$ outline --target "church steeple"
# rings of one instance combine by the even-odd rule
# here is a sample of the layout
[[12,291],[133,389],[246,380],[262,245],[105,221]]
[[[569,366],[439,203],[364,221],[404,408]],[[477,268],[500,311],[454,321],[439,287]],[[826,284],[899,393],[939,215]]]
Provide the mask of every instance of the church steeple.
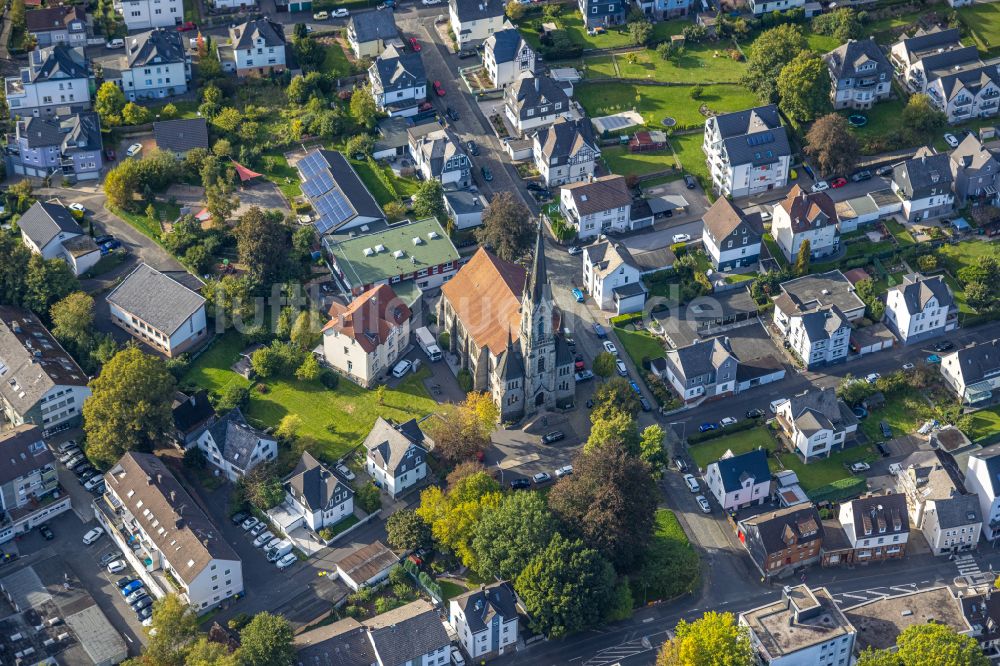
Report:
[[540,303],[544,295],[545,288],[548,282],[547,275],[547,270],[544,249],[544,239],[542,223],[539,221],[534,255],[528,283],[526,285],[525,296],[530,304],[535,305]]

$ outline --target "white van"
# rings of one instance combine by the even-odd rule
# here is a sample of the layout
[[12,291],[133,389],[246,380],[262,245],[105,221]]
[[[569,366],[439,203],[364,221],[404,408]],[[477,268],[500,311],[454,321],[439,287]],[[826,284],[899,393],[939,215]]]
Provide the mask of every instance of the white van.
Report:
[[407,374],[410,370],[413,364],[408,360],[402,360],[395,365],[392,371],[392,375],[397,378],[401,378]]
[[783,403],[788,402],[788,398],[782,398],[772,401],[770,404],[770,409],[771,413],[776,414],[778,409]]

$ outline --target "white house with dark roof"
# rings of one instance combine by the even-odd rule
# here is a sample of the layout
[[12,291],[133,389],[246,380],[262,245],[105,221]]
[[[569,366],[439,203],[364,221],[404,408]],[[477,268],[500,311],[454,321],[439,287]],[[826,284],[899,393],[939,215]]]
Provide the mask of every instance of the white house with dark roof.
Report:
[[811,259],[818,259],[834,253],[839,247],[838,217],[836,207],[829,195],[825,192],[807,192],[796,184],[778,206],[773,207],[771,229],[771,234],[787,260],[794,263],[797,259],[803,242],[809,240]]
[[506,22],[505,6],[502,0],[449,0],[449,15],[450,25],[456,39],[459,50],[478,45],[491,35],[503,29]]
[[966,491],[978,497],[982,526],[982,534],[986,540],[992,542],[1000,533],[1000,444],[994,444],[973,452],[969,455],[967,468],[964,473]]
[[348,23],[347,38],[352,50],[357,58],[376,58],[384,51],[390,41],[397,40],[399,36],[399,31],[395,23],[393,7],[384,7],[371,11],[352,13]]
[[113,322],[137,339],[169,357],[174,357],[190,349],[208,338],[205,304],[205,299],[195,291],[144,263],[142,263],[106,296]]
[[763,226],[759,213],[747,215],[726,197],[719,197],[703,216],[703,229],[702,240],[706,253],[710,258],[714,269],[724,271],[750,266],[758,262],[761,246]]
[[902,283],[887,291],[885,311],[883,322],[900,340],[903,344],[910,344],[937,337],[958,327],[957,316],[949,316],[953,313],[958,314],[953,295],[941,276],[927,277],[917,274],[905,275]]
[[402,424],[394,425],[379,416],[363,443],[366,452],[366,470],[382,489],[394,498],[426,478],[428,449],[425,443],[427,439],[415,420],[410,420]]
[[191,59],[184,46],[182,34],[172,29],[157,28],[128,36],[125,40],[125,53],[114,53],[94,58],[94,64],[100,66],[105,81],[113,82],[121,88],[129,101],[165,98],[186,93],[191,76]]
[[1000,340],[995,340],[971,345],[948,354],[942,355],[941,372],[945,381],[961,400],[963,404],[976,405],[990,400],[993,396],[993,392],[1000,389]]
[[[153,595],[158,597],[175,590],[165,577],[169,574],[177,586],[180,599],[197,611],[202,611],[241,595],[244,590],[241,560],[218,528],[179,482],[161,459],[150,453],[128,452],[104,474],[106,494],[94,502],[96,518]],[[133,550],[133,544],[139,544],[139,550]]]
[[864,316],[866,305],[856,294],[852,285],[840,271],[834,270],[827,273],[808,275],[781,283],[781,293],[774,298],[773,324],[808,369],[844,361],[847,357],[853,322]]
[[961,485],[961,476],[957,474],[953,477],[951,471],[943,464],[938,452],[917,450],[898,463],[901,470],[897,474],[897,488],[905,495],[912,526],[921,530],[935,555],[943,555],[973,549],[978,546],[982,525],[979,498],[974,494],[966,494]]
[[218,56],[224,71],[234,73],[240,78],[266,76],[273,72],[283,72],[287,65],[287,45],[283,25],[265,18],[258,18],[229,28],[229,44],[218,44]]
[[184,12],[182,0],[116,0],[113,5],[125,22],[126,28],[130,31],[162,27],[168,27],[172,28],[183,20]]
[[986,148],[976,135],[970,133],[962,139],[958,147],[953,149],[949,154],[953,185],[957,205],[961,207],[970,200],[974,203],[996,203],[998,196],[998,177],[1000,177],[1000,163],[990,150]]
[[[852,550],[848,557],[850,562],[865,563],[904,557],[910,529],[910,525],[905,498],[902,494],[893,493],[881,495],[869,495],[841,504],[838,519]],[[842,556],[841,563],[845,563]]]
[[560,116],[571,120],[570,99],[566,92],[560,84],[548,76],[524,76],[507,87],[504,92],[504,113],[511,124],[521,135],[527,135],[530,131],[553,124]]
[[952,188],[952,175],[950,159],[947,153],[937,153],[931,148],[926,146],[919,149],[914,157],[894,167],[892,184],[892,189],[902,201],[902,213],[908,221],[914,222],[942,216],[952,212],[955,198]]
[[[286,495],[285,506],[292,512],[300,516],[303,523],[314,532],[333,525],[354,514],[354,492],[350,485],[334,471],[329,469],[305,450],[294,469],[284,480],[283,485]],[[285,525],[286,532],[294,526]]]
[[568,224],[576,230],[578,238],[585,239],[592,238],[611,231],[626,231],[631,229],[631,212],[632,196],[623,176],[612,174],[588,180],[564,185],[560,190],[560,211]]
[[750,506],[763,504],[770,496],[771,475],[765,452],[759,448],[739,455],[734,455],[729,450],[718,460],[709,464],[706,469],[705,479],[711,493],[725,512],[734,512]]
[[911,37],[903,37],[890,47],[890,59],[901,81],[910,92],[925,92],[927,85],[940,75],[956,68],[970,67],[980,62],[978,52],[975,46],[962,46],[960,39],[962,34],[958,28],[943,28],[935,26],[928,30],[920,29]]
[[748,631],[750,643],[756,656],[755,663],[777,666],[849,666],[853,659],[856,629],[846,617],[826,588],[811,589],[804,584],[783,587],[780,598],[764,605],[738,614],[738,623]]
[[548,187],[586,181],[594,176],[597,162],[601,156],[601,150],[594,136],[592,126],[588,119],[570,120],[560,117],[550,126],[541,128],[532,135],[532,153],[536,167]]
[[534,51],[523,38],[518,30],[508,24],[508,27],[494,33],[485,40],[483,51],[483,65],[495,88],[505,87],[512,84],[522,76],[534,74],[536,59]]
[[706,122],[702,147],[707,159],[713,187],[718,194],[735,198],[749,196],[786,186],[790,170],[791,150],[786,131],[782,125],[776,105],[768,105],[737,112],[710,117]]
[[[614,244],[607,240],[583,247],[583,288],[595,301],[601,310],[613,310],[619,315],[642,310],[646,294],[641,277],[651,271],[637,265],[632,259],[631,253],[622,244]],[[632,297],[632,290],[638,285],[639,292],[636,297]]]
[[480,226],[482,223],[483,215],[487,207],[487,201],[481,193],[464,190],[457,190],[444,192],[445,211],[453,222],[456,229],[468,229]]
[[717,337],[707,340],[700,340],[686,346],[667,351],[665,355],[666,363],[665,378],[678,395],[686,402],[718,398],[736,393],[737,387],[737,373],[739,360],[733,352],[728,339],[723,337]]
[[407,130],[409,152],[414,162],[414,166],[423,176],[425,180],[435,179],[441,182],[446,190],[465,189],[472,185],[470,160],[461,147],[458,139],[450,129],[441,127],[435,123],[426,123],[412,127]]
[[76,181],[97,179],[103,166],[101,129],[98,114],[91,112],[82,112],[58,117],[28,117],[16,122],[14,132],[8,136],[7,165],[8,173],[41,178],[57,176]]
[[277,456],[277,442],[248,424],[240,409],[234,408],[205,430],[197,440],[196,446],[204,452],[207,462],[218,470],[231,482],[235,483],[257,465],[274,461]]
[[831,101],[835,109],[870,109],[874,104],[890,97],[893,72],[892,66],[880,47],[873,38],[858,40],[851,40],[823,56],[831,77]]
[[55,494],[60,488],[54,455],[43,440],[42,429],[32,425],[22,425],[0,434],[0,490],[0,543],[4,543],[71,508],[71,502],[68,493]]
[[972,119],[995,116],[1000,108],[1000,75],[995,64],[980,64],[970,68],[945,74],[930,81],[926,88],[926,92],[934,105],[946,115],[949,123],[954,124],[966,122]]
[[82,47],[72,47],[62,43],[49,47],[35,49],[28,54],[28,65],[20,68],[19,75],[5,78],[5,93],[11,119],[31,117],[53,117],[59,109],[67,108],[74,113],[88,110],[91,104],[90,85],[90,74],[86,57]]
[[471,659],[478,659],[491,655],[502,655],[511,646],[515,645],[518,639],[518,621],[517,598],[511,585],[506,582],[499,582],[463,594],[452,598],[449,603],[449,623],[458,635],[458,640]]
[[307,154],[295,164],[302,182],[302,191],[316,212],[313,224],[318,234],[322,234],[356,228],[385,220],[384,213],[346,158],[340,152],[318,149]]
[[376,59],[367,72],[371,86],[371,93],[379,110],[385,112],[390,116],[411,116],[417,113],[419,104],[427,99],[427,78],[421,56],[419,52],[407,51],[390,44]]
[[813,390],[792,397],[779,405],[776,412],[777,420],[784,433],[807,462],[814,458],[828,457],[832,452],[842,449],[849,436],[857,431],[857,419],[845,403],[838,398],[833,388]]
[[59,43],[63,43],[72,46],[85,46],[88,38],[88,29],[87,16],[83,7],[74,5],[61,5],[56,7],[38,8],[26,12],[24,17],[26,32],[36,38],[37,46],[44,47]]
[[624,23],[626,12],[629,4],[623,0],[578,0],[577,5],[586,27],[617,25]]
[[364,621],[378,659],[377,663],[386,666],[442,666],[449,663],[452,647],[447,633],[436,609],[425,599],[418,600]]
[[50,428],[58,425],[79,423],[83,403],[91,394],[87,376],[72,357],[68,354],[34,314],[28,310],[0,304],[0,405],[7,420],[15,426],[33,424],[43,428]]
[[24,245],[44,259],[61,259],[66,262],[77,276],[82,275],[97,263],[101,255],[98,246],[84,231],[65,207],[57,200],[45,202],[37,201],[19,218],[18,223]]

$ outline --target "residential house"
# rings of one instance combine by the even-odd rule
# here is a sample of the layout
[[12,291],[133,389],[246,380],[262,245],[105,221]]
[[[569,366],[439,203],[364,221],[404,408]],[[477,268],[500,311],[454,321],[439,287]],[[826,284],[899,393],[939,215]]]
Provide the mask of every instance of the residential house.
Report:
[[835,109],[869,109],[875,104],[890,97],[893,72],[892,66],[880,47],[873,38],[858,40],[851,39],[824,56],[831,79],[831,101]]
[[206,118],[193,118],[189,119],[176,119],[153,122],[153,134],[158,149],[172,153],[179,158],[183,158],[188,152],[197,148],[208,149],[210,144]]
[[205,429],[214,423],[216,418],[216,413],[209,400],[207,390],[201,389],[188,396],[180,392],[176,393],[172,407],[172,413],[174,429],[173,436],[174,443],[184,450],[195,444]]
[[471,163],[459,144],[459,140],[450,129],[441,127],[435,123],[425,123],[408,129],[408,147],[416,169],[420,172],[425,180],[439,180],[446,190],[465,189],[472,185],[471,170]]
[[61,5],[26,12],[24,16],[26,33],[35,37],[37,46],[45,47],[60,43],[75,47],[86,45],[88,36],[88,27],[86,13],[82,6],[72,5]]
[[105,297],[111,309],[111,321],[142,342],[171,358],[191,349],[208,338],[205,304],[205,299],[195,291],[144,263],[140,264]]
[[851,666],[856,630],[845,616],[826,588],[811,589],[804,584],[793,586],[784,586],[780,599],[760,607],[738,614],[738,624],[748,630],[750,642],[757,657],[756,663],[769,666]]
[[322,235],[335,231],[363,227],[385,219],[384,213],[346,158],[340,152],[318,149],[306,154],[295,166],[302,181],[301,190],[317,214],[313,224],[318,234]]
[[382,542],[377,540],[372,543],[356,550],[337,562],[337,575],[351,590],[356,591],[362,588],[372,588],[383,582],[389,577],[390,571],[398,565],[400,558]]
[[940,275],[928,278],[917,273],[904,276],[902,283],[889,289],[886,295],[885,313],[883,322],[900,340],[903,344],[911,344],[940,336],[958,327],[957,308],[954,298],[948,286]]
[[947,153],[936,153],[932,148],[924,147],[919,149],[914,157],[894,167],[892,189],[902,201],[902,213],[908,221],[915,222],[943,216],[952,212],[955,198],[952,188],[952,176],[950,159]]
[[780,12],[803,8],[806,4],[805,0],[749,0],[748,7],[755,16],[758,17],[775,12]]
[[945,381],[962,401],[965,405],[977,405],[993,398],[993,391],[1000,388],[1000,340],[995,339],[988,342],[974,344],[942,356],[941,372]]
[[942,463],[939,453],[934,451],[916,451],[898,464],[897,483],[899,490],[905,497],[912,525],[922,531],[934,555],[944,555],[977,548],[982,526],[979,498],[974,494],[966,494],[957,473],[954,479],[951,471]]
[[904,557],[910,529],[910,524],[905,495],[890,492],[885,494],[871,494],[841,504],[838,519],[849,547],[836,550],[827,549],[824,553],[823,565],[848,564],[865,564]]
[[1000,174],[1000,163],[989,149],[985,147],[976,135],[968,134],[962,140],[958,147],[952,150],[949,154],[953,186],[957,205],[961,207],[970,202],[974,205],[985,203],[996,203],[998,195],[998,174]]
[[584,21],[584,27],[591,28],[624,24],[627,10],[627,3],[622,0],[578,0],[578,7]]
[[995,64],[979,64],[970,68],[945,74],[931,80],[926,87],[926,92],[934,106],[946,114],[949,123],[954,124],[963,123],[973,119],[995,116],[1000,108],[1000,75]]
[[971,69],[979,66],[981,63],[976,46],[963,46],[960,40],[961,34],[959,28],[943,28],[936,26],[928,30],[920,29],[911,37],[904,37],[890,47],[890,59],[902,83],[911,93],[924,93],[932,81],[951,72]]
[[296,651],[296,663],[309,664],[327,664],[331,666],[370,666],[378,663],[374,648],[368,636],[367,628],[355,619],[348,617],[344,619],[296,634],[293,640]]
[[151,593],[158,596],[177,591],[183,601],[197,611],[203,611],[242,595],[244,590],[241,560],[217,527],[159,457],[148,453],[128,452],[104,474],[106,494],[95,501],[95,513],[98,520]]
[[959,599],[966,622],[973,628],[970,635],[975,638],[986,655],[992,659],[996,658],[1000,649],[1000,595],[997,595],[997,601],[993,601],[994,592],[992,586],[987,586],[984,591],[978,592],[971,590],[964,594]]
[[793,263],[797,260],[803,242],[809,241],[811,258],[818,259],[834,254],[839,247],[838,217],[834,203],[826,192],[807,192],[796,184],[779,205],[774,207],[772,214],[771,234],[786,258]]
[[[225,11],[247,11],[256,10],[258,6],[257,0],[208,0],[208,5],[212,10]],[[280,8],[275,11],[282,11]]]
[[452,31],[455,36],[457,49],[461,50],[473,47],[484,41],[491,35],[503,29],[506,22],[505,6],[501,0],[449,0],[449,18]]
[[393,497],[397,497],[426,477],[429,441],[415,420],[395,425],[379,416],[363,443],[366,452],[366,470],[384,491]]
[[154,28],[167,27],[172,28],[183,21],[184,15],[184,9],[182,0],[116,0],[114,4],[115,8],[122,17],[129,32]]
[[639,0],[638,5],[645,15],[651,19],[659,20],[672,18],[687,15],[692,6],[692,0]]
[[733,352],[727,338],[718,337],[705,340],[699,340],[687,346],[666,351],[666,379],[685,403],[698,401],[707,398],[719,398],[729,395],[735,394],[739,361]]
[[767,578],[778,578],[790,575],[795,570],[820,562],[824,534],[822,522],[815,506],[809,502],[753,515],[737,522],[737,536],[761,574]]
[[571,404],[575,396],[574,358],[563,336],[557,334],[552,288],[549,284],[542,231],[539,225],[530,269],[500,259],[484,248],[480,248],[472,258],[442,290],[437,309],[437,322],[450,336],[450,352],[457,356],[460,367],[471,373],[474,391],[489,391],[499,411],[501,421],[515,421],[543,410]]
[[770,497],[771,475],[768,467],[767,454],[761,449],[755,449],[739,455],[734,455],[729,450],[718,460],[709,464],[706,469],[705,478],[709,489],[724,511],[733,514],[743,508],[762,504]]
[[864,316],[866,305],[856,294],[852,285],[838,269],[827,273],[808,275],[781,283],[781,293],[774,298],[773,324],[807,368],[815,368],[847,360],[852,323]]
[[236,72],[238,78],[261,77],[286,70],[288,62],[288,47],[284,33],[284,25],[265,18],[258,18],[229,28],[229,44],[218,44],[218,56],[225,72]]
[[759,213],[747,215],[726,197],[719,197],[703,216],[704,226],[702,236],[703,246],[712,263],[713,268],[718,271],[728,271],[754,265],[759,259],[763,229],[763,225]]
[[289,475],[285,477],[283,484],[286,496],[285,505],[301,517],[302,522],[314,533],[338,523],[346,518],[354,515],[354,492],[350,485],[335,472],[313,457],[308,451],[304,451],[295,467]]
[[583,239],[593,238],[611,231],[628,231],[631,227],[631,212],[632,196],[623,176],[611,174],[587,180],[563,185],[560,190],[560,212],[570,227],[576,230],[578,238]]
[[973,630],[962,611],[961,601],[948,586],[939,586],[906,593],[899,595],[879,596],[844,609],[845,616],[858,629],[855,646],[859,654],[872,650],[883,652],[894,652],[898,646],[898,639],[903,632],[912,627],[931,624],[942,625],[948,632],[964,636],[973,634]]
[[0,460],[5,461],[0,467],[0,543],[5,543],[71,508],[69,493],[61,492],[55,462],[55,457],[43,440],[41,429],[33,425],[21,425],[0,434]]
[[112,82],[120,87],[129,101],[160,99],[185,94],[188,90],[188,83],[191,79],[191,59],[184,47],[182,34],[172,29],[158,28],[129,36],[125,39],[125,52],[102,56],[94,59],[95,65],[100,65],[104,80]]
[[553,124],[560,117],[571,119],[569,97],[559,83],[547,76],[524,76],[504,89],[504,113],[515,130],[522,135],[526,135],[531,131]]
[[45,259],[61,259],[66,262],[77,276],[84,274],[97,263],[101,255],[98,247],[79,225],[68,210],[57,200],[45,202],[37,201],[19,218],[18,223],[23,243],[34,253]]
[[411,120],[398,115],[394,117],[384,117],[376,125],[377,134],[372,151],[372,157],[377,160],[393,160],[398,157],[403,157],[407,155],[409,138],[408,131],[413,124]]
[[458,639],[470,659],[482,659],[489,655],[503,655],[507,649],[516,644],[518,637],[518,621],[517,598],[511,585],[506,582],[497,582],[452,598],[449,603],[449,623],[458,635]]
[[369,619],[363,623],[368,627],[369,636],[378,657],[377,663],[387,665],[439,666],[449,663],[452,649],[449,637],[439,616],[438,610],[429,602],[423,599],[418,600]]
[[536,57],[534,51],[522,37],[519,31],[511,26],[490,35],[484,42],[483,57],[483,65],[494,87],[501,88],[512,84],[524,75],[534,75]]
[[486,199],[482,194],[465,190],[444,192],[445,211],[457,229],[469,229],[480,226],[482,222],[483,215],[487,207]]
[[248,424],[240,409],[234,408],[205,430],[197,440],[196,445],[203,452],[208,463],[219,470],[226,479],[235,483],[258,465],[274,461],[277,456],[277,442],[264,433]]
[[358,59],[366,58],[375,59],[382,53],[391,41],[398,40],[399,32],[395,23],[393,7],[384,7],[372,11],[353,13],[348,22],[347,38],[353,52]]
[[72,181],[97,180],[103,167],[101,131],[98,114],[91,112],[82,112],[58,117],[28,117],[15,123],[15,132],[10,135],[7,156],[8,173],[40,178],[57,176]]
[[440,223],[434,218],[381,226],[378,232],[361,226],[361,236],[350,232],[339,237],[328,236],[322,240],[328,253],[335,280],[348,297],[358,296],[371,288],[384,284],[392,285],[397,295],[406,294],[404,302],[412,306],[421,292],[438,287],[454,277],[460,265],[461,257]]
[[749,196],[786,186],[790,170],[791,150],[786,131],[782,125],[776,105],[767,105],[733,113],[721,114],[707,119],[704,132],[703,149],[706,156],[714,190],[721,196],[736,198]]
[[322,351],[325,362],[335,370],[363,387],[369,387],[391,370],[397,361],[408,348],[412,313],[407,304],[397,296],[392,287],[386,284],[380,284],[359,295],[347,306],[334,302],[329,309],[331,320],[322,328]]
[[533,156],[535,165],[547,187],[586,181],[594,176],[596,164],[601,155],[600,147],[594,137],[591,123],[586,119],[570,120],[560,117],[550,126],[541,128],[532,135]]
[[1000,535],[1000,444],[994,444],[969,453],[965,476],[965,488],[968,493],[978,496],[982,528],[982,534],[987,541],[992,542]]
[[49,47],[35,49],[28,54],[28,65],[20,68],[19,75],[5,78],[5,93],[11,119],[34,117],[51,117],[59,113],[77,113],[88,110],[91,102],[90,89],[90,74],[83,48],[59,43]]
[[0,404],[7,421],[16,426],[31,424],[47,429],[57,426],[79,424],[83,402],[91,395],[87,376],[33,313],[26,309],[0,305]]
[[793,397],[778,405],[776,411],[777,421],[783,433],[806,462],[816,458],[829,457],[834,451],[841,450],[857,430],[857,419],[846,404],[836,396],[836,391],[832,388],[818,390],[814,389]]
[[618,315],[642,311],[646,294],[641,277],[648,272],[634,261],[632,255],[624,245],[607,241],[602,241],[583,248],[583,288],[594,300],[601,310],[612,310]]
[[405,51],[390,44],[376,59],[368,71],[372,95],[379,110],[385,112],[390,116],[411,116],[417,114],[419,104],[427,99],[427,78],[420,53],[412,51]]

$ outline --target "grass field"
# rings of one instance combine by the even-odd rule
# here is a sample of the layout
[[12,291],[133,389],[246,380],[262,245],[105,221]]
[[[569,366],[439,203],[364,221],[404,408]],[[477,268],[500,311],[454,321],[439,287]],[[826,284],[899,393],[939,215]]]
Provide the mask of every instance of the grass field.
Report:
[[326,45],[326,51],[324,60],[321,71],[325,74],[336,77],[347,76],[351,74],[352,68],[341,46],[336,42]]
[[[880,102],[869,109],[861,112],[868,118],[868,123],[863,127],[852,129],[862,143],[869,138],[883,136],[892,131],[900,129],[900,119],[906,100],[896,98]],[[845,110],[840,112],[845,118],[859,111]]]
[[958,14],[967,27],[981,49],[994,49],[1000,46],[1000,8],[993,3],[976,4],[958,8]]
[[702,149],[704,135],[700,132],[690,134],[674,136],[669,139],[678,162],[684,171],[693,175],[699,180],[705,192],[711,192],[711,180],[705,155]]
[[[252,392],[246,415],[268,426],[276,426],[285,414],[296,413],[303,419],[300,435],[310,450],[331,459],[340,457],[363,439],[379,415],[399,422],[421,417],[436,410],[436,405],[421,381],[429,375],[429,370],[422,368],[418,373],[409,375],[398,387],[386,390],[383,405],[378,405],[374,394],[342,378],[336,390],[328,390],[317,382],[302,382],[294,379],[270,379],[265,382],[267,393]],[[250,387],[250,382],[229,369],[244,345],[241,336],[230,330],[194,362],[182,380],[181,384],[193,384],[213,392],[217,392],[232,384]]]
[[669,169],[676,165],[676,160],[669,150],[640,153],[629,153],[627,146],[612,146],[607,148],[602,148],[602,155],[610,172],[622,176],[651,174]]
[[845,478],[852,476],[845,465],[855,462],[863,461],[867,462],[874,461],[877,457],[869,447],[853,447],[848,449],[835,452],[827,458],[813,461],[807,464],[803,463],[797,455],[787,452],[776,454],[776,458],[780,461],[783,467],[795,472],[803,489],[807,492]]
[[871,411],[868,417],[860,423],[859,427],[872,441],[881,441],[885,439],[880,432],[879,422],[885,420],[893,430],[893,437],[898,437],[915,432],[924,421],[932,417],[932,408],[915,390],[903,390],[888,396],[884,407]]
[[664,348],[662,342],[651,334],[644,331],[632,331],[621,328],[615,326],[614,331],[621,345],[629,355],[636,366],[641,368],[643,358],[658,358],[664,356]]
[[648,126],[661,128],[664,117],[674,117],[679,127],[698,127],[704,125],[705,117],[698,111],[703,104],[715,112],[731,112],[754,106],[758,101],[750,91],[738,85],[718,85],[706,87],[698,100],[691,98],[692,85],[665,86],[648,86],[623,83],[608,83],[594,84],[582,83],[575,90],[575,96],[590,117],[596,117],[636,109],[640,112]]
[[761,427],[737,432],[704,442],[689,445],[689,454],[699,468],[704,469],[711,463],[719,459],[727,450],[731,450],[735,455],[746,453],[760,447],[773,451],[776,447],[776,442],[765,428]]
[[[153,220],[146,216],[144,211],[140,214],[114,208],[107,209],[121,218],[146,236],[158,241],[161,236],[161,230],[158,222]],[[172,222],[180,216],[180,206],[166,202],[154,202],[153,204],[159,221],[167,221]]]
[[655,516],[654,533],[643,565],[637,575],[630,578],[634,602],[637,607],[658,599],[670,599],[685,593],[694,592],[701,584],[700,560],[682,526],[673,512],[667,509],[658,509]]
[[987,436],[1000,434],[1000,407],[992,407],[975,412],[972,417],[972,424],[968,434],[971,440],[976,440]]
[[737,83],[745,71],[746,65],[729,57],[727,50],[704,44],[692,45],[686,47],[681,55],[672,59],[664,59],[651,49],[612,56],[598,56],[584,59],[585,78],[606,77],[698,84],[721,83]]
[[1000,247],[988,241],[974,240],[962,242],[957,245],[944,245],[937,249],[938,256],[943,260],[952,272],[956,273],[963,268],[974,264],[982,256],[992,256],[1000,260]]
[[447,601],[466,592],[467,588],[457,583],[447,580],[438,579],[437,582],[441,589],[442,595],[445,601]]
[[[573,43],[587,49],[605,49],[631,46],[632,42],[625,25],[611,27],[603,34],[591,36],[587,32],[579,11],[574,9],[571,13],[564,10],[562,14],[553,19],[546,19],[535,13],[518,22],[518,29],[530,45],[537,49],[541,44],[540,39],[541,23],[546,22],[553,22],[561,29],[565,30]],[[653,41],[661,41],[673,34],[680,34],[686,25],[690,25],[690,21],[680,20],[657,22],[653,27]]]
[[272,166],[267,167],[264,160],[261,161],[261,171],[262,175],[277,186],[286,198],[290,201],[301,195],[301,182],[297,170],[288,164],[287,160],[280,151],[274,151],[265,154]]

